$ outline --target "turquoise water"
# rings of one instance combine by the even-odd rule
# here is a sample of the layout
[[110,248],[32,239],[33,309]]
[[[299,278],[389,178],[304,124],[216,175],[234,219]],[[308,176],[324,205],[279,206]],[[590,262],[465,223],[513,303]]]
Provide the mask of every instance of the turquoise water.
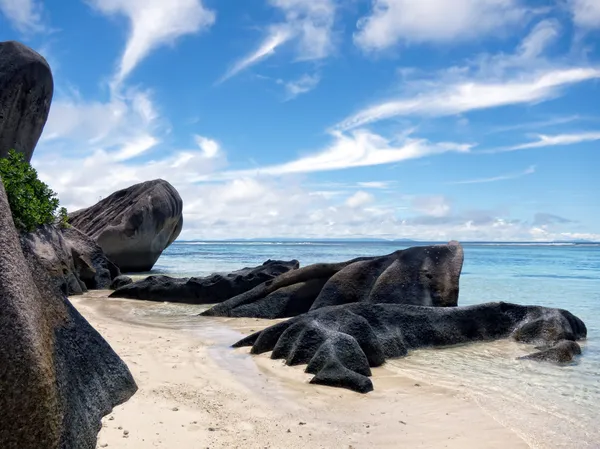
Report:
[[[516,357],[532,352],[534,348],[508,341],[469,345],[461,347],[416,351],[405,358],[388,362],[388,368],[409,376],[446,387],[479,403],[483,411],[517,432],[533,447],[600,448],[600,433],[597,422],[600,411],[600,245],[464,244],[465,261],[461,278],[459,306],[499,300],[525,304],[535,304],[568,309],[584,321],[588,329],[588,340],[582,343],[583,355],[575,362],[566,366],[517,361]],[[302,266],[317,262],[337,262],[360,256],[383,255],[408,246],[403,244],[380,242],[331,242],[321,243],[309,242],[285,243],[263,242],[177,242],[166,250],[152,272],[181,276],[200,275],[258,265],[267,259],[298,259]]]

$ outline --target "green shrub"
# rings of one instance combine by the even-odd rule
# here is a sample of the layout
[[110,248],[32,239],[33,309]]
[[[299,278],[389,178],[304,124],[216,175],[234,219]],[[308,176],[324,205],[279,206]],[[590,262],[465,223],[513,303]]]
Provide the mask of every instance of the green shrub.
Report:
[[51,224],[57,221],[62,225],[67,225],[67,210],[63,207],[57,212],[59,205],[59,200],[54,192],[44,183],[38,179],[36,170],[25,160],[24,155],[11,149],[6,158],[0,158],[0,176],[5,188],[15,224],[20,231],[32,231],[37,227],[44,224]]

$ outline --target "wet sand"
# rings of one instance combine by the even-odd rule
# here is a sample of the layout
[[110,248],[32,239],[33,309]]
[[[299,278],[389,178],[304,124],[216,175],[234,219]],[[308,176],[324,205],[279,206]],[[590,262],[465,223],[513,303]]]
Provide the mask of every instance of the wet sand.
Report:
[[73,304],[104,337],[128,365],[139,387],[135,396],[104,418],[98,442],[99,448],[318,448],[522,448],[529,447],[518,435],[496,421],[464,394],[395,373],[385,368],[373,370],[374,392],[363,395],[346,390],[307,384],[311,376],[303,372],[304,367],[285,367],[282,361],[271,360],[268,353],[257,357],[249,356],[247,348],[232,350],[229,346],[247,333],[267,326],[274,321],[247,319],[233,319],[191,316],[203,310],[201,306],[182,306],[137,301],[105,299],[108,292],[92,292],[72,299]]

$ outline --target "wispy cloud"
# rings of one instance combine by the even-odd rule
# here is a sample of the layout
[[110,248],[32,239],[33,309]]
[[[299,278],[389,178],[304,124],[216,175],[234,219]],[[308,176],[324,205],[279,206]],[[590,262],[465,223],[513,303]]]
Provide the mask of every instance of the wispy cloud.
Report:
[[486,183],[502,181],[515,179],[536,173],[536,166],[531,166],[525,170],[518,172],[505,174],[493,177],[485,178],[480,178],[468,180],[458,181],[448,183],[450,184],[471,184]]
[[258,63],[262,60],[274,54],[276,49],[292,37],[292,32],[286,26],[277,26],[271,28],[267,37],[254,52],[238,61],[227,71],[225,75],[218,80],[217,84],[221,83],[234,76],[240,72]]
[[367,181],[365,182],[358,182],[357,185],[364,188],[379,189],[387,189],[393,186],[396,182],[397,181]]
[[335,0],[269,0],[269,3],[283,13],[285,20],[268,27],[266,36],[256,50],[234,63],[228,71],[218,80],[217,84],[227,80],[244,70],[274,55],[277,48],[289,42],[297,42],[296,51],[297,59],[305,61],[322,59],[328,56],[333,48],[333,27],[336,9]]
[[295,80],[285,83],[286,95],[286,101],[291,100],[302,94],[304,94],[316,88],[320,81],[320,75],[312,75],[306,74]]
[[374,166],[398,162],[451,152],[466,153],[470,151],[471,145],[448,142],[432,143],[424,139],[412,139],[406,138],[401,144],[364,129],[359,129],[347,134],[335,131],[332,135],[334,141],[329,147],[312,155],[306,156],[287,163],[263,166],[256,169],[225,172],[213,176],[203,180],[226,179],[253,176],[277,176],[289,174],[306,173],[339,170],[358,167]]
[[358,21],[358,30],[354,36],[355,44],[366,50],[381,50],[389,48],[400,42],[412,43],[435,42],[449,43],[489,35],[501,35],[503,30],[511,26],[522,24],[528,16],[528,12],[518,0],[394,0],[374,0],[371,14]]
[[535,121],[515,124],[514,125],[502,126],[495,127],[488,132],[491,133],[499,133],[509,131],[519,130],[524,129],[536,129],[549,127],[559,125],[570,123],[579,120],[585,119],[579,115],[570,115],[572,116],[559,117],[553,118],[546,120]]
[[573,223],[573,220],[562,217],[554,214],[546,213],[536,213],[534,217],[533,226],[546,226],[556,224],[562,224]]
[[517,145],[508,147],[481,151],[478,153],[495,153],[515,151],[553,146],[557,146],[570,145],[600,140],[600,132],[585,132],[583,133],[551,135],[537,135],[537,140],[532,142]]
[[215,21],[215,13],[203,6],[202,0],[174,0],[167,2],[163,0],[86,0],[94,7],[103,14],[110,15],[123,15],[129,19],[131,28],[127,43],[114,80],[115,85],[119,85],[151,51],[160,46],[174,42],[178,38],[185,35],[196,33],[211,26]]
[[0,0],[0,12],[10,21],[14,28],[23,33],[43,31],[45,27],[43,26],[42,19],[42,12],[43,8],[41,3],[35,0]]
[[477,110],[517,104],[525,104],[543,101],[553,98],[558,95],[560,87],[582,82],[587,80],[600,78],[600,68],[571,68],[553,70],[530,77],[520,77],[507,80],[503,82],[463,82],[433,90],[427,93],[421,93],[413,97],[384,102],[367,108],[347,118],[336,125],[334,129],[347,130],[398,116],[447,116]]
[[162,127],[160,118],[148,91],[130,89],[119,95],[113,95],[108,102],[88,101],[82,100],[76,93],[69,97],[57,98],[53,103],[41,140],[43,147],[51,147],[53,152],[57,152],[74,157],[100,150],[106,152],[106,157],[119,161],[124,161],[141,155],[157,145],[161,140],[157,136]]

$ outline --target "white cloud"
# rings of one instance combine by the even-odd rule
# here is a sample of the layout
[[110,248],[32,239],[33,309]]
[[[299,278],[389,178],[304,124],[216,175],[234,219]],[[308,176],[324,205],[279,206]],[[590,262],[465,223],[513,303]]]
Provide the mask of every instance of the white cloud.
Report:
[[317,75],[310,75],[306,74],[295,80],[289,82],[285,84],[286,92],[286,99],[289,100],[296,98],[297,96],[308,92],[316,88],[321,78]]
[[522,75],[499,82],[465,81],[444,86],[441,81],[435,88],[425,92],[421,92],[414,96],[380,103],[366,108],[338,123],[335,128],[341,130],[353,129],[367,124],[399,116],[447,116],[475,110],[491,108],[509,105],[535,103],[553,98],[558,94],[561,87],[593,79],[600,78],[600,68],[574,68],[558,69],[527,76]]
[[255,51],[235,62],[232,66],[218,82],[222,82],[236,75],[240,72],[272,56],[279,47],[288,42],[297,42],[296,52],[297,59],[305,61],[322,59],[328,56],[333,50],[333,28],[336,9],[335,0],[269,0],[270,4],[281,11],[286,19],[282,22],[268,27],[266,36]]
[[528,168],[520,172],[506,174],[493,177],[485,178],[480,178],[468,180],[458,181],[449,184],[468,184],[487,183],[508,180],[516,179],[525,176],[529,175],[534,174],[536,170],[536,166],[531,166]]
[[364,191],[358,191],[353,195],[346,200],[345,204],[352,208],[356,208],[361,207],[374,202],[375,198],[372,194]]
[[38,32],[44,29],[42,22],[42,4],[35,0],[0,0],[0,11],[17,30],[21,32]]
[[228,179],[241,177],[269,175],[274,176],[346,169],[356,167],[373,166],[397,162],[450,152],[466,153],[470,151],[472,145],[447,142],[431,143],[424,139],[413,139],[405,138],[401,144],[397,145],[388,139],[365,129],[359,129],[346,134],[337,131],[332,134],[334,141],[330,146],[320,152],[297,159],[286,163],[261,167],[253,170],[244,170],[224,172],[208,179]]
[[569,145],[600,140],[600,132],[587,132],[583,133],[550,135],[537,135],[537,141],[526,143],[509,147],[483,151],[481,152],[490,153],[507,152],[527,149],[540,148],[552,146],[558,146]]
[[297,36],[298,42],[298,46],[297,50],[299,59],[304,60],[322,59],[328,56],[332,50],[333,45],[332,40],[332,31],[336,10],[335,0],[268,0],[272,5],[280,9],[285,15],[286,23]]
[[524,22],[528,11],[516,0],[389,0],[374,0],[372,13],[358,21],[358,30],[354,35],[355,44],[366,50],[381,50],[391,47],[399,42],[416,43],[430,42],[443,43],[454,41],[462,41],[486,35],[497,35],[509,27]]
[[367,181],[363,182],[358,182],[357,185],[364,188],[379,189],[387,189],[391,187],[392,185],[396,183],[396,181]]
[[218,142],[212,139],[198,135],[195,135],[194,137],[197,144],[199,146],[203,153],[207,158],[213,158],[217,157],[220,153],[220,146]]
[[196,33],[211,26],[215,20],[215,13],[203,6],[202,0],[172,0],[168,2],[161,0],[88,0],[91,5],[104,14],[109,15],[125,15],[131,23],[131,31],[114,81],[118,86],[150,52],[160,46],[174,42],[178,38],[185,35]]
[[45,127],[41,140],[47,147],[52,146],[54,152],[60,149],[66,154],[74,156],[89,153],[96,150],[103,150],[118,160],[125,160],[138,156],[154,147],[161,140],[153,135],[160,130],[160,120],[148,92],[129,89],[122,95],[114,96],[107,102],[92,101],[88,103],[77,96],[56,99],[52,105],[48,121]]
[[451,206],[450,201],[446,197],[439,195],[435,195],[431,196],[419,196],[413,199],[412,204],[413,209],[428,216],[435,217],[445,217],[449,215],[451,211]]
[[600,28],[600,1],[596,0],[567,0],[572,13],[574,22],[578,27],[585,29]]

